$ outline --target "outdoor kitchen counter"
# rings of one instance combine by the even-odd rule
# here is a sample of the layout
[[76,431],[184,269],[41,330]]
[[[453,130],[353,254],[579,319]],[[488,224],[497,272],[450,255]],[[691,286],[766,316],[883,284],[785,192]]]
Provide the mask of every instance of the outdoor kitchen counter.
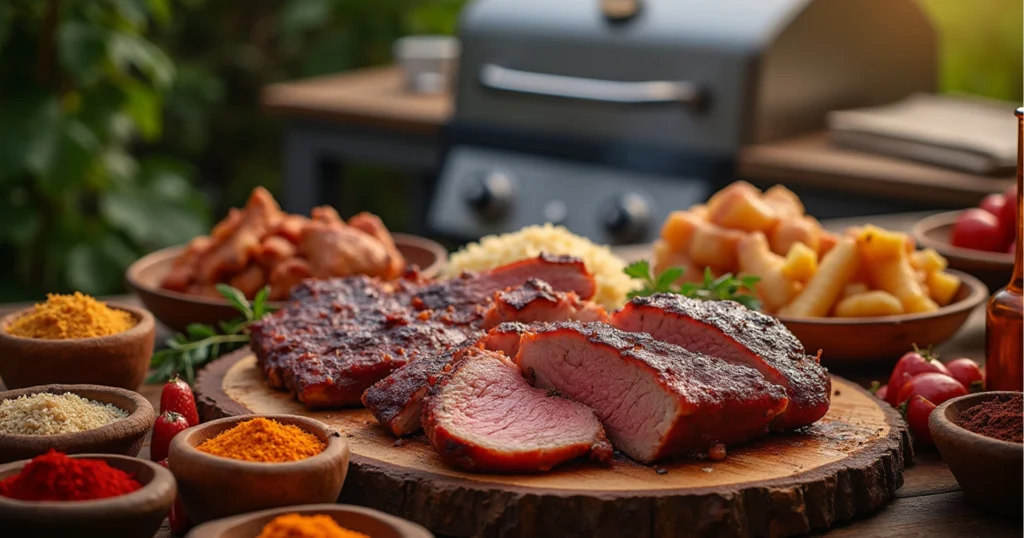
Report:
[[[425,173],[437,164],[440,152],[439,130],[454,112],[451,94],[419,95],[403,91],[401,71],[394,66],[354,70],[346,73],[269,85],[262,93],[262,106],[266,111],[287,121],[286,150],[288,184],[285,201],[291,211],[304,212],[322,200],[315,198],[326,188],[317,168],[324,156],[410,167]],[[737,177],[761,184],[783,183],[790,187],[854,194],[900,201],[927,207],[964,207],[977,204],[985,195],[1006,190],[1013,178],[978,176],[903,160],[837,148],[829,145],[826,133],[819,132],[769,143],[747,146],[738,153]]]
[[[978,510],[968,503],[948,468],[935,450],[931,449],[918,449],[913,464],[904,471],[904,485],[897,491],[893,500],[871,517],[854,521],[823,534],[829,537],[861,536],[952,536],[1019,537],[1022,533],[1022,521],[1001,519]],[[965,356],[979,361],[984,359],[984,308],[978,308],[954,339],[938,347],[937,351],[947,359]],[[884,366],[858,369],[834,368],[835,373],[867,386],[873,379],[887,379],[890,369]],[[904,214],[872,217],[871,222],[886,228],[906,231],[922,214]],[[145,385],[139,391],[155,406],[159,405],[160,385]],[[825,221],[827,227],[843,227],[850,221]],[[157,538],[169,538],[171,534],[165,524],[157,534]],[[20,305],[2,305],[0,315],[24,306]],[[119,302],[138,303],[135,298],[117,298]],[[148,458],[148,442],[140,457]]]

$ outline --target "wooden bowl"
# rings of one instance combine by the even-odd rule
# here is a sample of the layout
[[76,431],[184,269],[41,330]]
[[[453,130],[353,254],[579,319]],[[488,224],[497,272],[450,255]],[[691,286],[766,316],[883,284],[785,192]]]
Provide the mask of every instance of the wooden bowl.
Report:
[[[157,464],[132,457],[104,454],[80,454],[73,457],[103,460],[110,466],[132,474],[144,487],[129,494],[100,500],[59,502],[49,501],[28,502],[15,500],[0,496],[0,535],[14,537],[53,538],[151,538],[157,531],[170,509],[176,494],[175,480],[170,472]],[[25,460],[0,466],[0,480],[16,474],[29,461]]]
[[[255,511],[296,505],[333,503],[337,501],[348,470],[349,458],[349,446],[340,434],[321,422],[305,417],[290,415],[245,415],[216,420],[187,429],[174,437],[169,450],[169,466],[178,481],[179,495],[192,521],[198,523]],[[195,447],[211,437],[257,416],[263,416],[281,423],[295,425],[315,435],[326,443],[326,448],[318,455],[299,461],[280,463],[249,462],[215,456],[199,451]]]
[[969,500],[984,510],[994,513],[1014,517],[1019,521],[1023,512],[1024,500],[1022,481],[1024,474],[1024,445],[995,439],[972,432],[956,424],[959,414],[964,410],[985,401],[996,399],[1005,400],[1020,392],[1000,391],[971,394],[949,400],[938,406],[930,415],[929,428],[937,448]]
[[210,522],[195,528],[188,534],[186,538],[251,538],[258,535],[263,527],[272,520],[280,515],[296,513],[303,515],[326,515],[331,517],[343,528],[362,533],[375,538],[432,538],[433,534],[419,525],[373,509],[349,505],[329,504],[295,506],[261,511]]
[[136,325],[123,332],[101,337],[58,340],[27,338],[11,335],[6,328],[18,318],[31,312],[32,306],[0,318],[0,374],[6,387],[11,389],[50,384],[87,384],[102,385],[134,390],[143,383],[154,348],[155,324],[153,316],[145,309],[120,304],[108,303],[110,307],[130,313],[136,320]]
[[111,404],[128,412],[128,417],[93,430],[55,435],[20,435],[0,433],[0,464],[30,458],[44,453],[51,448],[69,454],[95,453],[114,454],[134,457],[141,451],[147,434],[154,424],[155,418],[154,409],[148,400],[139,394],[125,389],[94,385],[47,385],[23,389],[0,392],[0,401],[38,393],[62,394],[69,392],[91,400]]
[[912,235],[919,246],[925,248],[933,248],[947,259],[950,267],[970,274],[978,278],[993,292],[1007,285],[1011,278],[1015,254],[991,252],[955,247],[949,243],[952,228],[962,211],[952,211],[929,216],[917,222],[912,229]]
[[870,361],[895,360],[912,348],[913,343],[923,348],[945,342],[955,335],[974,309],[988,298],[988,290],[979,280],[963,272],[950,270],[963,281],[951,303],[932,312],[891,316],[856,318],[797,318],[782,316],[778,317],[802,343],[811,355],[822,349],[822,364],[850,364]]
[[[145,306],[152,311],[158,320],[173,330],[181,332],[192,322],[212,325],[238,317],[238,313],[223,299],[196,296],[164,289],[159,285],[170,270],[175,260],[184,247],[178,246],[157,251],[141,258],[131,265],[125,275],[129,286],[140,298]],[[448,254],[445,248],[437,242],[417,236],[402,234],[392,234],[396,245],[409,264],[419,266],[423,275],[430,277],[436,276],[447,261]]]

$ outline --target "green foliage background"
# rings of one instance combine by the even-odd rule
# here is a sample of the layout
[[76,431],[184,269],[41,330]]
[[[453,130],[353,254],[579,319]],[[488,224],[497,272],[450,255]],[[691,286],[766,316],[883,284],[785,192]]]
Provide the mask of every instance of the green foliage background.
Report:
[[[241,204],[252,187],[260,183],[276,191],[280,183],[280,125],[259,111],[259,90],[268,83],[390,62],[393,39],[412,33],[454,33],[460,0],[0,0],[0,260],[0,301],[37,299],[42,292],[77,289],[97,295],[120,291],[124,268],[143,252],[182,242],[203,231],[229,207]],[[1021,2],[1017,0],[920,0],[939,26],[942,37],[942,84],[945,91],[963,91],[1016,101],[1021,99]],[[404,215],[388,200],[403,187],[402,178],[391,172],[363,167],[345,179],[360,207],[380,213],[393,228],[402,229]]]

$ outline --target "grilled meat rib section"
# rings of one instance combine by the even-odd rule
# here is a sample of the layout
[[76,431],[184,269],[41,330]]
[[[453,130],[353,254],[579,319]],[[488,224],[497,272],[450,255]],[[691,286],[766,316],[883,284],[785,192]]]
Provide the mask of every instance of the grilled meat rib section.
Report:
[[309,280],[294,288],[288,305],[251,326],[251,343],[259,364],[270,386],[289,390],[309,408],[326,408],[359,405],[365,390],[394,371],[421,358],[437,356],[467,341],[477,341],[481,336],[480,327],[496,292],[525,284],[538,274],[553,280],[552,290],[589,298],[595,290],[593,277],[577,259],[562,257],[540,256],[481,273],[467,273],[447,281],[426,281],[415,272],[410,272],[395,280],[386,281],[360,276],[327,280]]
[[651,296],[634,298],[622,309],[612,316],[611,325],[626,331],[651,334],[656,339],[681,346],[691,351],[718,357],[730,363],[755,369],[768,380],[785,388],[790,402],[787,409],[772,422],[773,429],[784,430],[812,424],[829,410],[831,386],[827,370],[813,357],[808,356],[799,340],[777,319],[746,308],[732,301],[702,301],[673,294],[656,294]]
[[769,382],[754,369],[728,363],[718,358],[691,352],[681,347],[659,341],[646,334],[621,331],[603,323],[564,322],[540,327],[523,336],[516,362],[537,387],[557,390],[566,397],[586,405],[596,412],[615,447],[635,460],[646,463],[676,456],[698,453],[717,443],[734,444],[764,435],[774,417],[785,410],[788,402],[783,388]]
[[522,473],[545,471],[573,459],[584,457],[606,462],[611,460],[613,452],[602,427],[591,409],[545,390],[531,387],[517,366],[500,353],[481,351],[479,356],[455,360],[430,388],[422,404],[422,423],[429,441],[445,462],[456,467],[477,472]]

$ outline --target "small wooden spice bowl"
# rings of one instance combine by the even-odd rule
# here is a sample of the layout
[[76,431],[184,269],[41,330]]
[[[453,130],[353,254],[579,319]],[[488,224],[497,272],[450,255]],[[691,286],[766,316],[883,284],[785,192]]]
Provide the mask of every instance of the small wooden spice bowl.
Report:
[[155,419],[154,409],[147,399],[139,394],[125,389],[94,385],[45,385],[30,388],[0,392],[0,400],[13,399],[22,396],[40,393],[62,394],[69,392],[88,399],[111,404],[128,412],[129,416],[96,429],[81,432],[55,435],[21,435],[0,433],[0,463],[28,459],[44,453],[51,448],[69,454],[94,453],[117,454],[132,456],[138,455],[144,443],[146,435],[153,426]]
[[[121,496],[98,500],[58,502],[50,501],[29,502],[0,497],[0,535],[15,537],[54,538],[152,538],[169,512],[176,493],[175,481],[170,472],[155,463],[126,456],[103,454],[78,454],[74,458],[103,460],[110,466],[132,474],[142,485],[141,489]],[[0,466],[0,480],[16,474],[29,460],[24,460]]]
[[1021,517],[1024,498],[1021,481],[1024,474],[1024,445],[992,438],[969,431],[957,424],[959,413],[985,401],[996,399],[1003,401],[1021,393],[1009,391],[996,391],[971,394],[949,400],[938,406],[930,415],[929,428],[937,448],[969,500],[984,510],[1007,516]]
[[[216,420],[187,429],[174,437],[169,450],[169,466],[178,482],[180,497],[191,520],[198,523],[255,511],[296,505],[334,503],[339,497],[349,466],[349,446],[339,433],[320,421],[304,417],[291,415],[244,415]],[[298,461],[279,463],[250,462],[210,455],[194,448],[204,441],[257,416],[296,426],[318,437],[327,446],[320,454]]]
[[186,538],[250,538],[258,535],[264,526],[278,516],[295,513],[307,516],[326,515],[334,519],[341,527],[368,535],[373,538],[433,538],[433,534],[419,525],[373,509],[349,505],[329,504],[293,506],[240,515],[207,523],[195,528],[188,534]]
[[137,390],[144,380],[154,348],[155,322],[151,313],[144,309],[122,304],[107,303],[109,307],[127,312],[135,318],[137,324],[125,331],[107,336],[90,338],[54,340],[19,337],[8,333],[7,329],[16,319],[33,311],[32,306],[0,318],[0,375],[7,387],[12,389],[57,383],[102,385]]

